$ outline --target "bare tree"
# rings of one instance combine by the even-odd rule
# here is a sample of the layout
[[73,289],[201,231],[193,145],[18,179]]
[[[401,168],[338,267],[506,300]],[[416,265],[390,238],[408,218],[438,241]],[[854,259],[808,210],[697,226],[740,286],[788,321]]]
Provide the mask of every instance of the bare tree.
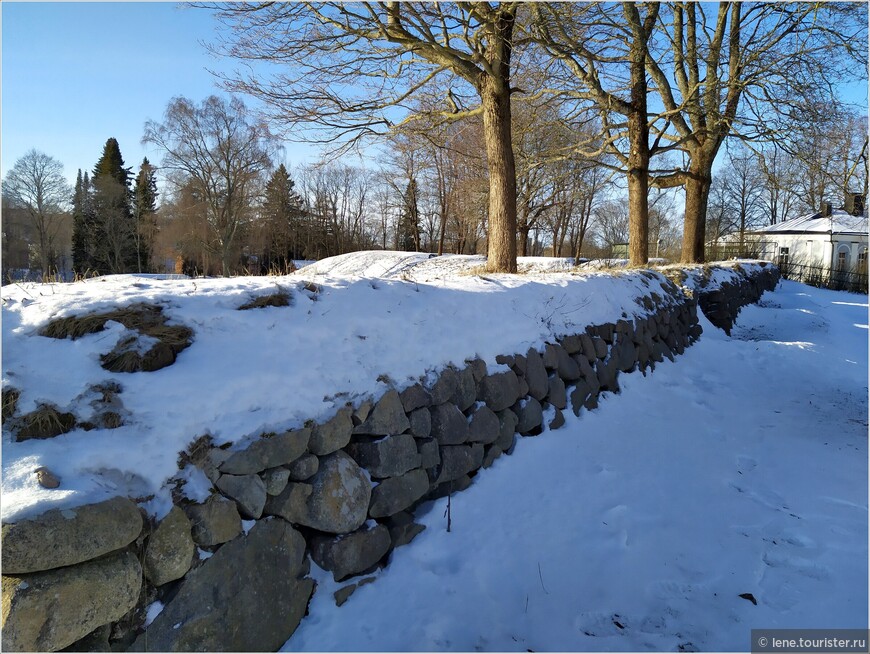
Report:
[[761,224],[764,219],[764,214],[762,202],[763,179],[757,166],[757,160],[747,151],[729,152],[725,177],[725,185],[734,215],[738,237],[738,245],[741,250],[745,247],[745,234],[747,229]]
[[222,275],[232,274],[238,235],[247,215],[260,193],[264,173],[270,169],[274,142],[265,126],[251,120],[245,105],[238,97],[227,100],[211,95],[198,106],[183,96],[175,98],[168,104],[162,124],[151,120],[146,123],[142,143],[152,143],[163,151],[162,170],[167,171],[177,188],[193,182],[207,208],[207,220],[213,236],[208,245],[215,248],[221,263]]
[[[542,3],[533,5],[535,38],[556,62],[557,88],[552,90],[556,95],[594,106],[603,135],[592,143],[581,143],[575,148],[591,159],[606,153],[612,154],[627,177],[630,226],[630,260],[633,265],[645,265],[648,259],[649,221],[648,195],[651,159],[658,149],[658,141],[650,144],[650,126],[657,118],[649,112],[646,65],[660,10],[656,2],[624,3]],[[581,86],[572,90],[568,80],[572,79]]]
[[65,208],[69,203],[73,192],[63,176],[63,166],[59,161],[42,152],[32,149],[16,161],[7,174],[2,193],[12,204],[25,210],[35,228],[38,240],[38,253],[43,276],[49,276],[55,266],[56,249],[55,240],[63,222],[68,216],[65,212]]
[[612,253],[614,246],[623,244],[629,241],[630,227],[630,220],[628,207],[623,200],[611,200],[601,204],[597,211],[597,235],[605,247]]
[[[283,73],[269,80],[251,75],[225,80],[231,89],[253,94],[271,107],[271,115],[278,123],[320,128],[322,141],[384,134],[396,125],[407,124],[421,118],[452,121],[475,115],[482,116],[489,173],[488,242],[488,270],[502,272],[516,272],[516,182],[511,130],[511,70],[518,2],[430,3],[423,2],[285,3],[234,4],[220,8],[219,16],[231,31],[218,50],[238,59],[284,63]],[[446,91],[438,108],[421,113],[408,109],[414,97]]]
[[685,185],[686,201],[682,260],[686,262],[704,261],[705,218],[714,160],[729,134],[749,139],[780,137],[783,117],[790,124],[805,117],[807,106],[848,70],[840,58],[841,53],[863,59],[863,73],[866,77],[866,10],[843,3],[796,2],[792,3],[735,2],[719,4],[715,13],[696,2],[672,2],[661,14],[662,50],[652,51],[646,64],[669,121],[657,134],[675,143],[690,156],[688,169],[657,180],[658,185]]
[[796,160],[775,142],[757,150],[756,154],[761,175],[762,195],[762,202],[765,209],[767,224],[774,225],[787,219],[797,201],[797,195],[796,190],[798,185],[799,173]]

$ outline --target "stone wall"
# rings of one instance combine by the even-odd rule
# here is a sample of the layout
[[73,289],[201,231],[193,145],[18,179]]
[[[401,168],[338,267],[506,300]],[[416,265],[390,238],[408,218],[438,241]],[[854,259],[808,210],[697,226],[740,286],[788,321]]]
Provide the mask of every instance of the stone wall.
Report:
[[689,267],[685,265],[671,268],[664,273],[688,293],[695,296],[699,307],[710,322],[730,335],[731,329],[742,307],[758,301],[764,292],[774,290],[780,279],[779,269],[772,263],[763,261],[714,264]]
[[[578,414],[596,408],[601,392],[619,392],[619,374],[652,369],[665,358],[672,360],[701,335],[695,298],[669,283],[669,294],[641,297],[644,317],[593,326],[548,342],[543,349],[503,355],[492,362],[468,360],[462,368],[445,368],[434,382],[389,391],[376,401],[341,408],[329,421],[278,434],[266,434],[241,448],[214,447],[207,438],[199,438],[183,455],[179,465],[199,469],[212,483],[210,498],[197,504],[178,494],[171,512],[155,523],[131,499],[119,498],[70,510],[51,510],[33,519],[3,526],[2,648],[9,651],[56,651],[67,647],[90,651],[265,651],[278,649],[292,634],[304,616],[316,583],[308,576],[311,559],[345,585],[334,596],[339,605],[379,567],[388,564],[391,550],[411,542],[424,528],[413,520],[419,505],[469,488],[477,474],[503,455],[511,455],[521,438],[539,435],[546,426],[553,430],[564,424],[564,410]],[[737,287],[750,298],[766,281]]]

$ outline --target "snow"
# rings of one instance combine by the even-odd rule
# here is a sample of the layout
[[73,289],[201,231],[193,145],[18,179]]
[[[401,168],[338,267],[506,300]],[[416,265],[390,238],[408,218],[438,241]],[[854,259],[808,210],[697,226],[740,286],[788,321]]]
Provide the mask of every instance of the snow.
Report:
[[147,606],[144,627],[148,627],[157,617],[161,613],[164,608],[164,604],[159,601],[155,601]]
[[[374,583],[360,588],[338,609],[331,594],[341,586],[322,573],[308,615],[283,649],[287,651],[678,651],[747,651],[752,628],[866,628],[868,615],[867,484],[867,298],[784,282],[758,305],[744,308],[729,339],[702,317],[703,337],[674,362],[659,364],[652,375],[621,375],[622,394],[604,396],[598,409],[576,418],[568,412],[566,427],[518,442],[514,453],[479,473],[470,489],[451,497],[452,532],[446,533],[446,498],[431,504],[420,520],[428,528],[409,545],[396,550]],[[757,606],[739,596],[751,592]]]
[[751,231],[753,234],[784,233],[794,232],[805,233],[833,233],[866,235],[868,231],[868,218],[864,215],[854,216],[843,210],[839,209],[832,211],[831,216],[822,218],[819,213],[812,213],[801,216],[759,229]]
[[656,269],[672,279],[682,279],[680,286],[693,292],[718,290],[725,283],[736,285],[743,281],[748,275],[760,272],[770,263],[759,260],[738,259],[730,261],[714,262],[703,264],[681,264],[660,266]]
[[[662,289],[663,279],[642,271],[529,273],[522,275],[482,274],[482,257],[465,256],[435,257],[418,253],[362,252],[320,261],[288,276],[220,279],[168,279],[122,274],[69,284],[17,284],[2,287],[3,386],[21,390],[18,414],[30,412],[40,403],[51,403],[83,420],[92,417],[93,385],[113,381],[119,384],[124,424],[116,429],[75,430],[52,439],[12,442],[8,428],[3,433],[2,519],[9,523],[52,508],[66,508],[120,494],[149,499],[143,506],[158,518],[170,509],[170,488],[179,481],[182,494],[196,501],[208,496],[209,480],[189,466],[179,474],[177,457],[196,439],[208,433],[216,444],[232,443],[237,450],[262,433],[297,428],[309,420],[328,420],[343,405],[382,395],[392,384],[399,390],[452,364],[462,367],[467,358],[482,357],[496,371],[495,355],[523,352],[559,335],[582,331],[587,325],[646,315],[636,298]],[[190,326],[195,338],[174,364],[156,372],[111,373],[101,368],[99,358],[132,332],[117,323],[108,323],[105,330],[70,341],[39,336],[39,329],[55,318],[89,314],[142,302],[159,304],[170,322]],[[252,298],[280,291],[290,293],[290,306],[236,310]],[[33,470],[44,465],[62,480],[59,490],[40,488]]]
[[[471,488],[451,498],[452,531],[446,533],[446,498],[420,508],[417,519],[428,528],[409,545],[395,550],[388,565],[338,609],[331,594],[343,585],[312,564],[318,584],[308,615],[283,649],[335,651],[481,650],[524,651],[747,650],[751,628],[867,627],[868,608],[867,432],[868,298],[784,282],[757,305],[744,308],[729,338],[700,316],[705,334],[676,361],[659,364],[652,375],[621,375],[621,395],[603,394],[598,409],[576,418],[568,411],[564,428],[520,441],[513,455],[478,473]],[[526,262],[534,272],[518,276],[483,274],[481,256],[424,257],[411,253],[357,253],[318,262],[286,277],[189,280],[120,275],[72,284],[21,284],[2,287],[3,384],[21,390],[20,413],[47,401],[86,417],[89,386],[110,380],[120,384],[126,425],[114,430],[75,431],[49,440],[14,443],[3,429],[2,520],[13,521],[53,507],[65,508],[119,494],[154,498],[143,505],[158,519],[167,509],[179,452],[203,433],[239,448],[248,437],[330,417],[339,406],[385,392],[389,378],[399,389],[450,364],[481,355],[496,371],[495,356],[542,346],[547,339],[608,321],[644,314],[635,298],[661,289],[662,277],[634,270],[605,273],[558,270],[565,262]],[[100,368],[98,359],[129,332],[118,324],[75,341],[44,338],[36,332],[52,318],[114,308],[139,302],[159,303],[170,320],[193,328],[195,341],[172,366],[153,373],[114,374]],[[205,475],[188,466],[176,479],[189,499],[202,500],[211,490]],[[284,289],[291,293],[291,306],[237,311],[250,298]],[[738,272],[690,273],[684,285],[695,290],[735,278]],[[56,491],[38,487],[33,470],[45,465],[62,479]],[[757,606],[738,596],[752,592]]]

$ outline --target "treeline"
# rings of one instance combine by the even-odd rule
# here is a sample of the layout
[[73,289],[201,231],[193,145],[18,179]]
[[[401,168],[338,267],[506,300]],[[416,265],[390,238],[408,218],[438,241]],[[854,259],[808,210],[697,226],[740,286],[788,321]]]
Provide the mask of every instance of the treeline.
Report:
[[[146,122],[142,141],[160,153],[161,207],[141,203],[123,163],[101,166],[68,193],[74,215],[73,264],[77,272],[175,269],[208,274],[258,273],[289,268],[293,259],[322,257],[372,247],[487,254],[490,271],[514,272],[517,254],[610,255],[618,245],[639,266],[655,255],[702,262],[706,246],[728,233],[818,207],[822,198],[839,204],[845,191],[866,191],[867,128],[838,95],[839,83],[866,79],[867,6],[847,3],[720,3],[707,6],[691,2],[557,3],[319,3],[224,4],[214,10],[224,30],[214,51],[252,64],[248,76],[221,80],[226,90],[258,99],[256,114],[238,96],[170,100],[163,118]],[[334,145],[319,164],[291,169],[278,165],[281,142],[275,131]],[[54,236],[41,226],[33,245],[43,270],[50,268]],[[23,211],[29,201],[10,194],[9,205]],[[366,154],[366,166],[353,165],[347,153]]]

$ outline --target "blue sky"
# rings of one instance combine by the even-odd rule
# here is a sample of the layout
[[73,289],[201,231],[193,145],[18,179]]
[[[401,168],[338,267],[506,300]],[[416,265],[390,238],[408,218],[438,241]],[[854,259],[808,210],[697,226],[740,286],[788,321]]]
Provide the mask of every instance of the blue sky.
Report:
[[[92,170],[108,137],[117,138],[126,164],[137,170],[144,155],[159,165],[160,153],[139,143],[146,119],[160,120],[170,99],[179,94],[198,102],[211,94],[221,92],[208,69],[230,68],[231,63],[212,57],[199,42],[213,40],[217,22],[207,10],[184,7],[175,2],[121,3],[45,3],[4,1],[0,6],[2,14],[2,175],[28,150],[34,147],[62,161],[67,178],[74,179],[78,168]],[[294,165],[314,156],[313,149],[288,143],[286,160]]]
[[[2,144],[0,171],[2,175],[31,147],[47,153],[63,162],[67,178],[74,180],[77,168],[92,170],[108,137],[118,139],[126,165],[137,169],[144,155],[159,166],[160,153],[139,143],[147,119],[160,120],[171,97],[184,95],[197,103],[212,93],[221,93],[215,78],[206,69],[231,70],[232,61],[212,57],[201,43],[214,41],[218,24],[210,12],[170,2],[57,2],[0,2],[2,25]],[[316,148],[287,142],[284,162],[294,165],[317,159]],[[866,108],[867,83],[853,84],[846,93]]]

